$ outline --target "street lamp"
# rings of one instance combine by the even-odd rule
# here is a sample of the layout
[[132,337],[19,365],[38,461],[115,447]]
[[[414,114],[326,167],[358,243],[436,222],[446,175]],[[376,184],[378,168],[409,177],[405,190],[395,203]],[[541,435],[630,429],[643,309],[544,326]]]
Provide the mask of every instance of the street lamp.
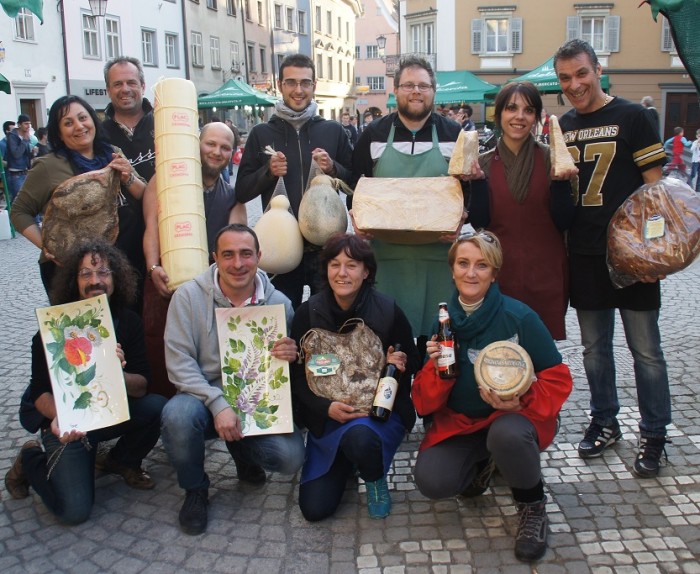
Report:
[[380,58],[381,58],[383,62],[385,59],[386,37],[383,35],[379,35],[376,39],[376,41],[378,49],[378,54]]
[[89,0],[90,9],[93,17],[104,17],[106,13],[107,5],[108,0]]

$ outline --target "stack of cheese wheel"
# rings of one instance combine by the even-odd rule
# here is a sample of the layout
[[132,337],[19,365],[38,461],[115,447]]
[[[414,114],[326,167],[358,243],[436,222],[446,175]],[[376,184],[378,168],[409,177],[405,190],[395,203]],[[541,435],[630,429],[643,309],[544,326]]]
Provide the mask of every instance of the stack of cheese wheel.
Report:
[[520,396],[524,395],[532,384],[534,372],[532,362],[527,352],[521,346],[509,341],[497,341],[488,345],[479,352],[474,365],[475,377],[479,386],[490,389],[498,395],[501,399],[506,400],[513,398],[516,393]]
[[179,78],[162,79],[154,86],[155,100],[154,122],[155,126],[156,172],[158,215],[161,263],[170,278],[169,288],[175,288],[206,270],[208,266],[207,240],[203,198],[198,129],[197,98],[196,89],[191,81]]

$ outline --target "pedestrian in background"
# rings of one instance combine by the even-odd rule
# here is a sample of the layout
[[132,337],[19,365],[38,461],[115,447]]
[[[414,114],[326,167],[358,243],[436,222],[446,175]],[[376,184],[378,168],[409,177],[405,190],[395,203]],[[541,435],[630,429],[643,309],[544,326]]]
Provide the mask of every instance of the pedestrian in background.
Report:
[[693,179],[697,176],[695,187],[696,192],[700,193],[700,128],[696,132],[696,140],[692,142],[691,147],[692,156],[691,171],[687,184],[692,186]]

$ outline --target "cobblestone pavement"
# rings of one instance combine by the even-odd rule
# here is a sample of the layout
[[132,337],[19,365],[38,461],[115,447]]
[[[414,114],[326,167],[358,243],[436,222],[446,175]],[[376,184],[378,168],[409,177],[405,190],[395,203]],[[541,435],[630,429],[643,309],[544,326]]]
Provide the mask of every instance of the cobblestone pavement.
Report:
[[[344,502],[334,518],[313,525],[303,519],[297,505],[297,481],[273,474],[266,485],[257,488],[239,484],[230,457],[221,441],[210,442],[205,466],[212,480],[209,528],[203,536],[192,537],[179,533],[177,516],[183,497],[160,443],[145,462],[157,485],[153,492],[130,490],[117,476],[98,476],[95,506],[90,521],[74,528],[59,525],[34,494],[25,500],[13,501],[3,487],[0,520],[0,573],[86,572],[151,573],[335,573],[388,574],[433,572],[437,574],[546,572],[557,573],[700,573],[700,409],[697,397],[700,387],[700,340],[697,322],[700,271],[692,269],[665,280],[661,321],[664,348],[669,365],[674,409],[669,462],[658,479],[636,479],[631,472],[637,436],[637,413],[631,361],[619,327],[616,341],[624,439],[598,460],[582,461],[575,451],[587,422],[587,394],[575,316],[568,316],[569,339],[560,347],[575,376],[575,390],[562,412],[562,428],[554,444],[542,455],[550,520],[549,550],[541,561],[531,566],[518,563],[512,554],[516,517],[510,494],[498,477],[485,495],[474,499],[427,500],[415,488],[411,474],[423,428],[417,426],[396,457],[390,479],[394,508],[389,518],[377,522],[367,518],[363,486],[349,483]],[[3,477],[28,436],[17,420],[19,398],[28,381],[31,337],[37,328],[33,308],[46,304],[36,262],[38,251],[21,237],[0,242],[0,285],[4,303],[0,321],[0,422],[5,431],[0,450],[0,471]]]

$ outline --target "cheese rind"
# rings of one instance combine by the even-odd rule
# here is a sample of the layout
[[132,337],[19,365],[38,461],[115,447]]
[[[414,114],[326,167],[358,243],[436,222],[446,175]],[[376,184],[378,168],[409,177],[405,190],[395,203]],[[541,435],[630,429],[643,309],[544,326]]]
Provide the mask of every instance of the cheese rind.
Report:
[[572,157],[566,145],[558,120],[557,116],[551,115],[549,119],[549,139],[551,163],[554,169],[555,176],[560,176],[572,170],[576,167]]
[[449,163],[448,175],[471,175],[473,162],[479,158],[479,147],[478,132],[474,130],[470,131],[461,130],[455,145],[454,151]]

